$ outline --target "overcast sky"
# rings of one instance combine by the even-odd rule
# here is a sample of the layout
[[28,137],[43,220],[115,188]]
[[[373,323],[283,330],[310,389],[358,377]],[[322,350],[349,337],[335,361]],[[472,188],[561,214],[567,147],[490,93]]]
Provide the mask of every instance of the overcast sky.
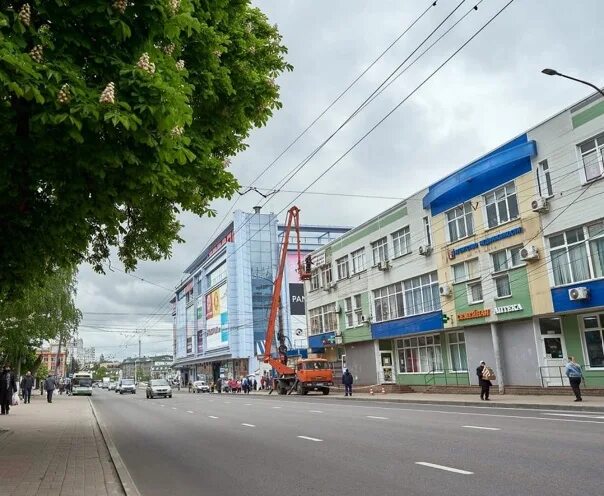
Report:
[[[604,72],[598,47],[604,46],[604,3],[600,0],[515,0],[502,14],[354,150],[319,181],[310,191],[404,198],[480,156],[587,95],[590,89],[570,81],[541,75],[541,68],[548,67],[604,85]],[[429,0],[255,0],[256,4],[278,25],[295,71],[279,78],[283,107],[264,128],[253,131],[248,148],[233,160],[232,170],[245,187],[345,88],[433,2]],[[134,276],[125,275],[114,257],[115,272],[97,276],[87,265],[80,268],[77,302],[85,317],[79,335],[99,353],[119,359],[138,354],[137,329],[149,329],[141,339],[143,355],[171,352],[171,320],[168,303],[171,290],[181,279],[183,270],[204,247],[233,202],[219,200],[214,206],[219,213],[216,219],[200,219],[188,214],[182,217],[185,243],[175,246],[172,259],[156,263],[141,263]],[[346,126],[284,189],[297,191],[305,188],[421,82],[509,0],[484,0],[448,35]],[[379,85],[458,4],[461,0],[439,0],[436,6],[377,63],[299,142],[253,185],[270,189],[345,120],[353,110]],[[398,200],[306,195],[297,200],[303,223],[357,225],[394,204]],[[297,194],[280,192],[263,209],[277,212],[286,209]],[[240,199],[236,207],[246,210],[265,201],[253,191]],[[435,36],[471,9],[479,0],[466,1]]]

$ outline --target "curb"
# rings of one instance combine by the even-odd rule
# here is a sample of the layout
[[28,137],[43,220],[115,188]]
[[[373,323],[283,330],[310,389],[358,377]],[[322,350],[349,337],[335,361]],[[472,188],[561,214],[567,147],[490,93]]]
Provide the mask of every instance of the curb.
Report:
[[[501,403],[496,400],[488,402],[442,400],[442,401],[419,399],[410,399],[387,397],[381,397],[374,399],[355,396],[349,397],[330,395],[325,397],[319,396],[328,400],[351,401],[363,401],[367,403],[396,403],[407,404],[456,406],[473,407],[521,409],[534,410],[556,410],[586,412],[593,412],[597,413],[604,412],[604,406],[575,405],[571,404],[567,405],[553,404],[517,403]],[[279,398],[279,396],[270,396],[266,394],[255,394],[254,397]]]
[[91,399],[89,397],[89,403],[96,421],[109,452],[112,461],[117,473],[123,489],[127,496],[141,496],[139,491],[134,482],[115,445],[112,440],[106,427],[100,418],[95,408]]

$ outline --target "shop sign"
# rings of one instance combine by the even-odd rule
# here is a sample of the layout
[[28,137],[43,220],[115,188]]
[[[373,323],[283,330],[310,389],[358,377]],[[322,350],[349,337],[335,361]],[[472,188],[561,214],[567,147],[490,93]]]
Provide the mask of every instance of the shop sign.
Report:
[[326,261],[325,257],[325,253],[321,253],[312,257],[312,265],[315,267],[320,267],[324,265]]
[[485,309],[483,310],[475,310],[458,314],[457,316],[457,320],[460,321],[468,320],[486,317],[490,317],[491,313],[491,309]]
[[234,240],[234,232],[230,231],[225,237],[220,240],[212,247],[208,253],[207,258],[209,258],[217,252],[223,247],[226,243],[235,241]]
[[494,308],[495,314],[510,313],[512,312],[523,311],[523,308],[521,304],[513,304],[511,305],[503,306]]
[[449,259],[454,259],[457,255],[471,251],[479,248],[479,246],[488,246],[493,243],[522,233],[524,229],[521,227],[516,227],[516,228],[493,235],[476,242],[463,246],[453,249],[449,250],[448,255]]

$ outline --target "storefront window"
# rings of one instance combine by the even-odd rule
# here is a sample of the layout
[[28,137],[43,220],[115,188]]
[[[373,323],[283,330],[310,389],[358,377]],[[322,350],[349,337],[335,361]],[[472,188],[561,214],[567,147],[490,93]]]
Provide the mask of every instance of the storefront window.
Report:
[[467,371],[467,362],[464,332],[454,332],[448,334],[449,349],[451,360],[451,366],[453,371]]
[[397,346],[399,362],[399,369],[400,373],[427,373],[433,371],[442,371],[442,359],[440,341],[440,335],[431,335],[400,339],[397,341]]
[[587,364],[591,367],[604,367],[604,314],[588,316],[583,317],[583,322],[585,346],[587,353]]

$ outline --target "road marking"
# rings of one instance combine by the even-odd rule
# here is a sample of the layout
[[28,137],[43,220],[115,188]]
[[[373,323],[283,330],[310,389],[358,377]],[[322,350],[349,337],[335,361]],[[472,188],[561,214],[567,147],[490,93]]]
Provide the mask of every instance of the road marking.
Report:
[[245,423],[240,424],[243,426],[250,427],[255,427],[255,425],[253,424]]
[[367,418],[371,419],[388,420],[388,418],[386,417],[378,416],[374,416],[368,415]]
[[231,402],[229,401],[224,401],[225,404],[231,404]]
[[283,407],[279,406],[274,406],[271,408],[276,409],[280,409]]
[[177,410],[177,408],[176,407],[172,407],[171,406],[172,410]]
[[250,403],[247,403],[243,405],[247,406],[252,406],[252,404]]
[[163,404],[160,405],[161,407],[165,407],[165,405]]
[[415,464],[425,466],[442,470],[460,474],[465,475],[471,475],[474,473],[469,471],[458,469],[451,467],[434,464],[426,462],[415,462]]
[[478,429],[483,430],[498,431],[502,429],[498,428],[487,427],[479,426],[465,425],[461,427],[465,427],[463,428]]
[[306,436],[297,436],[298,438],[307,440],[315,442],[321,442],[324,440],[320,439]]
[[583,414],[575,414],[555,413],[545,413],[545,415],[559,416],[568,417],[588,418],[595,419],[604,419],[604,416]]
[[323,411],[317,410],[311,410],[308,412],[313,413],[323,413]]
[[192,411],[187,411],[187,413],[191,414],[195,413]]
[[219,417],[210,415],[210,416],[207,417],[214,419],[219,419]]

